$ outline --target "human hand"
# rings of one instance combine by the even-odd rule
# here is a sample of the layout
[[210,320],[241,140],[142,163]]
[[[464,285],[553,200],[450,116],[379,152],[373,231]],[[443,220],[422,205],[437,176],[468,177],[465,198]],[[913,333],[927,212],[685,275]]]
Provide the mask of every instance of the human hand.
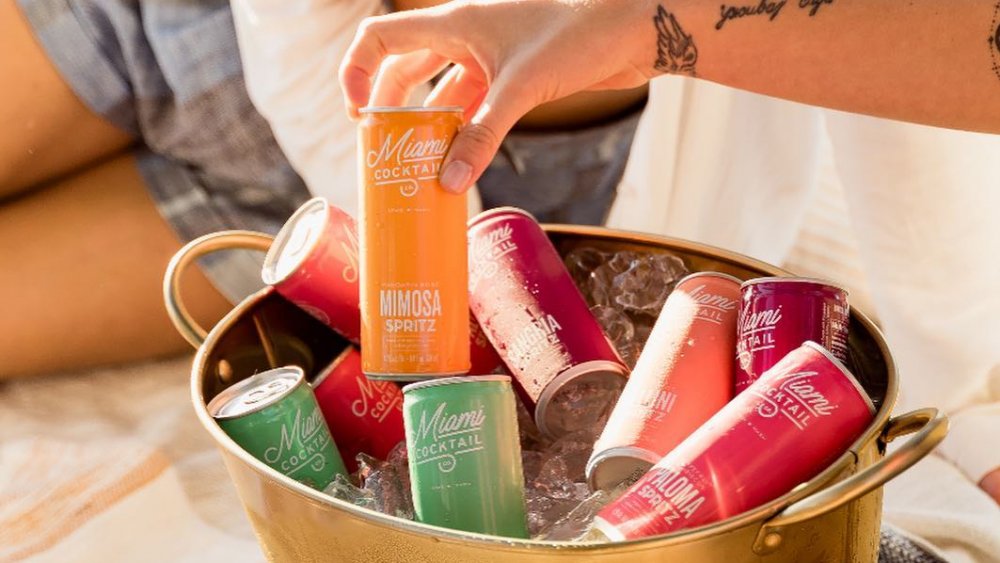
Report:
[[[341,66],[340,79],[352,116],[364,105],[402,105],[414,88],[454,63],[424,103],[429,106],[462,106],[470,123],[458,134],[442,167],[441,185],[456,193],[468,189],[488,165],[503,138],[523,115],[538,105],[584,90],[623,89],[639,86],[665,70],[684,72],[683,59],[698,56],[682,47],[684,32],[672,20],[656,22],[657,8],[655,2],[619,0],[538,0],[532,1],[496,0],[477,2],[453,2],[437,7],[371,18],[363,22]],[[673,38],[677,64],[672,68],[660,64],[663,54],[657,52],[657,38],[663,43],[664,30]]]
[[987,474],[980,482],[978,485],[1000,505],[1000,467]]

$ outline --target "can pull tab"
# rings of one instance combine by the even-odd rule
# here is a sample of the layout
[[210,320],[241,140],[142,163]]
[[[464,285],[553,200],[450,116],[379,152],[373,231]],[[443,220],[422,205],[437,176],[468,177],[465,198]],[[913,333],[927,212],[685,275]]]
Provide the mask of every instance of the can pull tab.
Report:
[[181,297],[180,279],[185,271],[196,259],[211,253],[224,250],[243,249],[257,250],[265,252],[269,249],[273,239],[267,234],[250,231],[231,230],[212,233],[198,238],[185,245],[172,257],[165,272],[163,284],[163,295],[168,314],[176,329],[193,347],[198,348],[204,341],[208,333],[192,318]]
[[822,515],[838,508],[882,486],[912,466],[931,452],[946,436],[949,424],[947,418],[934,408],[926,408],[910,412],[889,420],[878,439],[884,443],[888,443],[901,436],[914,434],[906,443],[886,455],[883,459],[840,482],[792,504],[763,524],[754,542],[753,549],[756,554],[762,556],[771,554],[780,548],[787,528],[796,524]]

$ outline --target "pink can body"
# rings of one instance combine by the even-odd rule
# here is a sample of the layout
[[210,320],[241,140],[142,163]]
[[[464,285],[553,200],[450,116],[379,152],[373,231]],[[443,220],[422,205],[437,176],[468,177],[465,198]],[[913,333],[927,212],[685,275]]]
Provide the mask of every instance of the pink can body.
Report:
[[359,281],[359,253],[357,227],[354,219],[342,210],[330,205],[323,198],[316,198],[306,203],[292,215],[278,234],[265,260],[262,276],[264,282],[272,286],[284,297],[356,344],[360,338]]
[[403,398],[401,389],[391,382],[370,380],[362,373],[360,352],[354,347],[349,345],[333,362],[317,375],[312,384],[314,393],[347,468],[351,473],[357,469],[356,455],[363,452],[379,459],[385,459],[394,446],[405,440],[405,434],[402,414]]
[[849,308],[847,292],[843,289],[821,281],[799,278],[760,278],[743,283],[741,290],[742,303],[738,321],[737,354],[738,362],[734,392],[740,393],[787,354],[807,341],[814,341],[833,353],[842,362],[847,362]]
[[595,446],[587,467],[587,476],[592,489],[610,489],[637,473],[644,473],[724,406],[733,396],[735,365],[736,322],[739,310],[740,280],[724,274],[709,272],[690,275],[679,282],[666,301],[624,390]]
[[818,474],[843,454],[873,420],[876,407],[852,375],[827,350],[810,341],[789,354],[660,461],[619,498],[598,513],[594,525],[612,540],[623,540],[670,533],[726,519],[771,501]]
[[566,425],[579,424],[582,429],[595,421],[575,420],[567,422],[569,417],[552,418],[552,404],[559,404],[573,386],[620,390],[629,371],[590,311],[553,245],[531,214],[515,208],[499,208],[481,214],[470,221],[469,235],[470,277],[470,306],[474,315],[506,366],[517,382],[521,394],[541,431],[550,436],[558,436],[579,429]]

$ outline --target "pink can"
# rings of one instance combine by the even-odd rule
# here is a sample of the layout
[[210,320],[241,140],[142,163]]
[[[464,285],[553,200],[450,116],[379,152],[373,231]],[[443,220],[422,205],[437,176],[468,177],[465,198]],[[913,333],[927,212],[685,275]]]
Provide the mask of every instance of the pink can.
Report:
[[841,456],[861,435],[873,419],[876,411],[871,400],[852,374],[828,351],[813,342],[808,342],[789,354],[660,461],[619,498],[598,513],[594,525],[608,537],[617,541],[670,533],[726,519],[769,502],[814,477]]
[[846,290],[822,281],[802,278],[783,278],[774,277],[749,280],[742,285],[742,303],[739,316],[737,348],[738,366],[734,392],[740,393],[787,354],[807,341],[817,342],[832,353],[841,362],[847,362],[849,311],[848,296]]
[[331,205],[323,198],[315,198],[306,203],[296,211],[280,230],[265,258],[262,274],[263,281],[272,286],[284,297],[356,344],[360,336],[360,320],[358,276],[359,252],[356,222],[350,215]]
[[400,388],[391,382],[370,380],[362,373],[360,352],[354,347],[348,345],[340,355],[317,375],[311,383],[319,406],[337,445],[342,458],[350,473],[357,470],[356,456],[361,452],[380,459],[385,459],[393,448],[405,439],[402,411],[403,397]]
[[470,279],[470,307],[485,333],[518,383],[521,393],[540,430],[547,435],[555,437],[593,426],[601,414],[594,409],[584,413],[581,408],[592,396],[603,395],[602,407],[606,408],[607,394],[619,394],[629,371],[589,309],[553,245],[534,218],[522,210],[514,208],[499,208],[481,214],[470,221],[469,235]]
[[729,275],[712,272],[691,274],[681,280],[667,299],[624,389],[594,449],[586,468],[588,480],[593,490],[607,490],[630,478],[644,473],[732,399],[735,368],[734,354],[741,281]]

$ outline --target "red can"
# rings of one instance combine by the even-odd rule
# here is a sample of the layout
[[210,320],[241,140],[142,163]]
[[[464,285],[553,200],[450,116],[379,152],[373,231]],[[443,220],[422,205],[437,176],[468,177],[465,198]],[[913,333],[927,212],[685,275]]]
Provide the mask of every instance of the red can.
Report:
[[480,325],[516,381],[539,429],[549,436],[556,437],[584,428],[591,428],[601,413],[580,411],[579,407],[596,393],[618,394],[624,385],[628,370],[590,311],[553,245],[532,216],[517,208],[499,208],[481,214],[470,221],[469,235],[470,283],[470,306]]
[[322,198],[315,198],[306,203],[296,211],[280,230],[265,258],[262,274],[263,281],[272,286],[284,297],[356,344],[360,336],[359,287],[359,257],[357,229],[354,219]]
[[355,347],[349,345],[333,362],[318,374],[312,382],[314,393],[347,468],[351,473],[357,469],[356,457],[358,453],[365,453],[384,460],[393,448],[405,439],[402,411],[403,399],[401,389],[391,382],[369,380],[361,371],[361,355]]
[[661,460],[619,498],[598,513],[594,525],[608,537],[617,541],[670,533],[726,519],[769,502],[814,477],[838,458],[857,440],[874,418],[875,407],[859,383],[836,358],[818,344],[808,342],[788,355]]
[[832,353],[841,362],[847,362],[847,351],[849,316],[848,296],[846,290],[822,281],[802,278],[771,278],[752,279],[742,284],[742,303],[739,316],[737,344],[738,366],[734,391],[738,394],[790,352],[808,341],[817,342]]
[[643,474],[726,404],[732,397],[735,369],[734,353],[741,281],[729,275],[712,272],[691,274],[681,280],[667,299],[625,388],[596,444],[586,469],[588,480],[593,490],[608,490],[634,475]]

